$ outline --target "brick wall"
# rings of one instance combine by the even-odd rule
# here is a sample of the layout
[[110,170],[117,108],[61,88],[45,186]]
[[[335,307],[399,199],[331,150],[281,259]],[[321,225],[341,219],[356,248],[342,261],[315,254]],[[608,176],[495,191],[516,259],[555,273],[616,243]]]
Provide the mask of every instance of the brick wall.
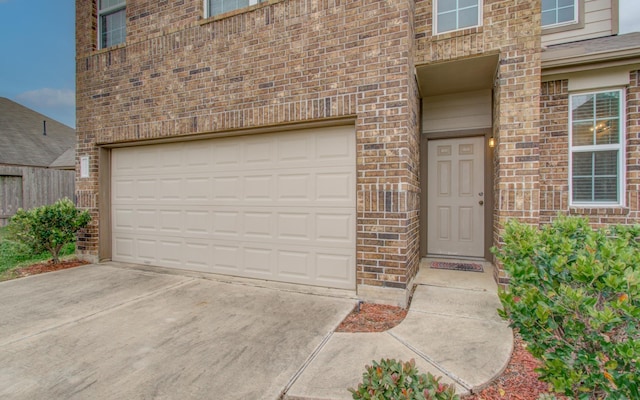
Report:
[[611,224],[632,224],[640,222],[640,163],[640,128],[638,120],[640,116],[640,92],[638,71],[631,71],[630,76],[630,84],[626,91],[626,166],[625,207],[569,207],[569,92],[567,79],[542,83],[540,106],[541,110],[540,145],[540,202],[541,206],[540,223],[549,223],[560,213],[587,217],[595,227]]
[[418,103],[416,83],[413,77],[413,2],[408,0],[383,1],[301,0],[273,1],[229,14],[222,18],[203,20],[202,0],[168,1],[132,1],[127,10],[127,44],[95,51],[95,8],[93,0],[77,1],[77,108],[78,156],[91,155],[91,177],[77,181],[80,204],[94,215],[94,223],[80,238],[79,251],[89,257],[97,256],[100,217],[97,198],[100,191],[98,145],[176,136],[223,132],[323,120],[351,118],[355,125],[357,145],[357,284],[404,290],[418,267]]
[[566,213],[569,208],[569,187],[568,134],[569,110],[568,79],[556,81],[543,82],[541,86],[541,95],[540,106],[541,110],[540,139],[540,223],[548,223],[560,212]]

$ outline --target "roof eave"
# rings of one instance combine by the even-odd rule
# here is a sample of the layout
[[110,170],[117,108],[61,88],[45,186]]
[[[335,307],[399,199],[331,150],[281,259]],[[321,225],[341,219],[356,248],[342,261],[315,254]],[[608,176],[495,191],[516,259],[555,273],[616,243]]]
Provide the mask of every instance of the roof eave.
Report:
[[545,59],[543,52],[542,66],[542,75],[544,76],[583,71],[627,65],[640,64],[640,47],[634,47],[632,48],[627,48],[614,51],[607,51]]

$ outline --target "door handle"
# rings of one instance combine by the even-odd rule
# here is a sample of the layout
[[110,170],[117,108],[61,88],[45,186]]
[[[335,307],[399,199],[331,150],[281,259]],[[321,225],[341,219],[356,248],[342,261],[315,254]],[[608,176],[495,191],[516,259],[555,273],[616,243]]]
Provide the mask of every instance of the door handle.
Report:
[[484,203],[484,202],[485,201],[481,200],[477,203],[482,206]]

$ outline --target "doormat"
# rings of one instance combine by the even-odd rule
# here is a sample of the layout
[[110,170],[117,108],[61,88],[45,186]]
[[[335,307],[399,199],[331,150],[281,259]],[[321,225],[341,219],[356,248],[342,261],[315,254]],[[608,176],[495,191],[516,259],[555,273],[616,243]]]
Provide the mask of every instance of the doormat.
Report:
[[430,263],[430,267],[434,269],[443,269],[460,271],[483,272],[483,268],[481,264],[475,263],[446,262],[437,262],[435,261]]

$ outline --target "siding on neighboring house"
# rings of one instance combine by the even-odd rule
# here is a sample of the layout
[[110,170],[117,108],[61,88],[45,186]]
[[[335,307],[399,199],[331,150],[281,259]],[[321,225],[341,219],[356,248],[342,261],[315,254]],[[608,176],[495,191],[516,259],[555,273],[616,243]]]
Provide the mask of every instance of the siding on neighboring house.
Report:
[[28,209],[53,203],[63,197],[74,199],[74,189],[75,171],[50,169],[35,167],[0,165],[0,226],[4,226],[19,208]]
[[582,8],[580,11],[581,24],[570,25],[560,28],[543,29],[542,41],[542,45],[546,46],[595,38],[616,34],[618,30],[617,23],[618,18],[617,13],[617,0],[582,0],[578,2]]

